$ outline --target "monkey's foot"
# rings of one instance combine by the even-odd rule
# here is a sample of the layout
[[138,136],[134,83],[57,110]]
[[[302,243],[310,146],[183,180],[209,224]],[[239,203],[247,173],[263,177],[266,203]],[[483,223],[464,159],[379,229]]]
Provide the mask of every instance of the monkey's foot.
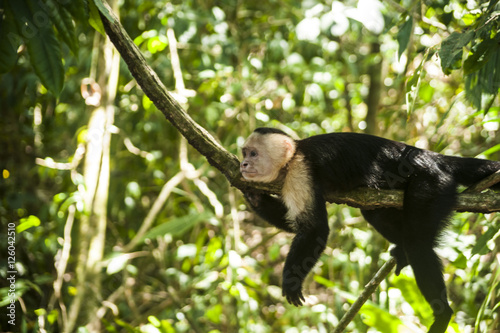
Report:
[[390,250],[390,254],[396,259],[396,269],[395,273],[398,277],[400,273],[403,268],[409,264],[405,253],[402,247],[397,245],[395,247]]
[[283,296],[286,297],[287,301],[291,304],[297,307],[302,305],[305,301],[305,297],[304,297],[300,287],[298,288],[295,286],[288,286],[287,288],[286,284],[283,284]]
[[[445,333],[449,324],[449,322],[453,313],[452,309],[451,309],[448,304],[446,300],[441,307],[437,309],[434,309],[434,312],[435,320],[428,332],[429,333]],[[434,304],[438,304],[440,303],[436,303]]]

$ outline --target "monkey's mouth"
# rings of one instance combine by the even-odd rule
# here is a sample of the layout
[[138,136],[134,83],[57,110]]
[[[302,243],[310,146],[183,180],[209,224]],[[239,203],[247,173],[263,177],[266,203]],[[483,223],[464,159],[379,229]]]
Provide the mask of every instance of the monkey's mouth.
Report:
[[241,172],[244,178],[253,178],[256,174],[257,176],[257,172],[253,171],[251,171],[241,170]]

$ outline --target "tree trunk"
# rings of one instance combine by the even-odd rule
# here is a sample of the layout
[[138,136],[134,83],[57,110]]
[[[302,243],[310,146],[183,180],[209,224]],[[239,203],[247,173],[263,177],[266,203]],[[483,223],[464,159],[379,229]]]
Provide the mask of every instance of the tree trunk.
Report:
[[76,287],[77,293],[72,301],[65,331],[70,332],[75,330],[77,326],[85,325],[89,332],[101,332],[99,316],[94,316],[102,300],[101,283],[101,266],[104,250],[107,220],[107,207],[110,172],[110,146],[111,134],[109,130],[114,122],[114,102],[116,94],[119,71],[119,55],[108,39],[103,39],[101,35],[97,34],[94,52],[95,65],[93,69],[95,80],[98,84],[102,92],[100,103],[92,112],[88,126],[85,162],[83,174],[85,181],[85,187],[83,195],[85,204],[85,212],[80,219],[79,236],[74,239],[79,243],[75,246],[78,250],[76,269]]

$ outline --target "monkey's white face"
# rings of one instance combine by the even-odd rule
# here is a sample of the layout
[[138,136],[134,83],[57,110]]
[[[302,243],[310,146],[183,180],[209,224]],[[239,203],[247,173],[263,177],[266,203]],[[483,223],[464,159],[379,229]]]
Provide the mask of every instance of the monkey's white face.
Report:
[[240,165],[240,170],[243,176],[246,180],[258,182],[273,182],[278,176],[280,171],[290,160],[295,152],[295,144],[293,140],[286,136],[278,134],[265,134],[253,133],[247,140],[244,145],[242,150],[243,156],[243,160]]
[[270,182],[274,180],[278,175],[274,175],[273,168],[270,157],[265,149],[260,149],[257,147],[249,146],[243,148],[242,153],[244,158],[240,165],[240,170],[243,176],[246,180],[260,182]]

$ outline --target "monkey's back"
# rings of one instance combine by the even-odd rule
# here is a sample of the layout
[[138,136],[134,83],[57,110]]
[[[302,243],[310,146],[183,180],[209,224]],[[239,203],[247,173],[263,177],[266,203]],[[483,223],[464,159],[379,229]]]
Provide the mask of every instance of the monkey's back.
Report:
[[421,151],[420,149],[395,141],[371,135],[358,133],[332,133],[314,136],[297,141],[297,147],[306,157],[310,164],[315,179],[321,179],[324,190],[330,192],[344,191],[364,186],[375,188],[404,188],[405,182],[394,183],[390,178],[401,173],[401,166],[405,164],[404,155],[411,150]]

